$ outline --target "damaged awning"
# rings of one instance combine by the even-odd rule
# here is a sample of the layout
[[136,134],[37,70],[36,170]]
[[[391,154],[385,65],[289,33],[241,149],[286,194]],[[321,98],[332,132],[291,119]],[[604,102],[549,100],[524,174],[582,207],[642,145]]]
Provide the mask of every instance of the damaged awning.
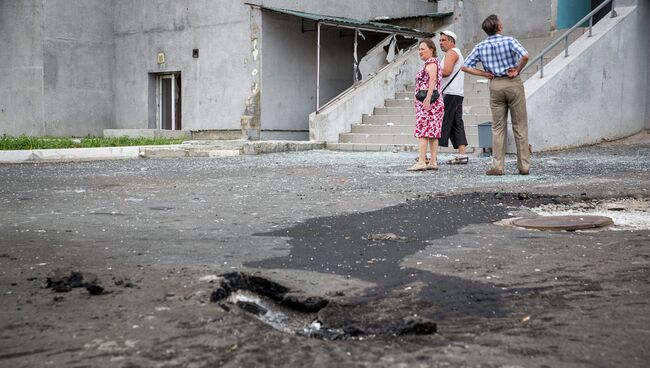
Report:
[[419,37],[427,37],[432,35],[430,33],[415,29],[373,21],[365,21],[349,18],[330,16],[297,11],[287,9],[259,6],[263,10],[270,11],[282,14],[294,16],[313,21],[320,24],[337,27],[385,33],[392,33],[406,36]]
[[375,23],[395,21],[421,18],[442,19],[446,18],[453,15],[453,12],[440,12],[438,13],[430,13],[419,15],[408,16],[396,17],[379,17],[374,19],[373,22]]

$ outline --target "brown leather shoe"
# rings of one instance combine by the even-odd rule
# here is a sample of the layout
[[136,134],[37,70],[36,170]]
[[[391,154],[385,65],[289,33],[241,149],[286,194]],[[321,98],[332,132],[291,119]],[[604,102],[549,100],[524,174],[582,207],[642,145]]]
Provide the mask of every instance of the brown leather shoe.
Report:
[[488,170],[487,170],[485,174],[491,176],[499,176],[503,175],[503,172],[504,171],[492,168]]
[[519,170],[519,174],[522,175],[529,175],[529,170]]

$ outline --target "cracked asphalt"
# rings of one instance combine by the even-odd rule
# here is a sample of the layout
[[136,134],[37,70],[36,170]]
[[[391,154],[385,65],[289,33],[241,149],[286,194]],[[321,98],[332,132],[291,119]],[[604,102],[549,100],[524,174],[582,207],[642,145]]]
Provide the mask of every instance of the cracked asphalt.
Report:
[[[412,153],[356,153],[316,151],[221,158],[195,158],[39,164],[0,165],[0,310],[0,367],[64,366],[75,367],[257,367],[261,366],[366,367],[646,367],[650,362],[650,224],[644,229],[591,232],[541,232],[496,225],[492,222],[515,216],[538,216],[530,208],[543,204],[596,203],[611,199],[633,199],[647,204],[650,188],[650,134],[646,131],[624,140],[559,152],[534,153],[531,176],[516,175],[515,157],[507,157],[505,177],[484,176],[490,157],[473,156],[468,165],[441,165],[438,172],[406,172],[416,156]],[[435,335],[399,336],[386,335],[347,341],[312,339],[278,331],[236,307],[225,309],[209,301],[216,275],[236,270],[269,278],[299,293],[322,296],[336,305],[341,322],[356,325],[384,323],[416,315],[437,322]],[[58,267],[72,267],[95,274],[109,293],[92,297],[83,288],[60,294],[43,287],[47,273]],[[368,241],[368,235],[391,232],[404,241]]]

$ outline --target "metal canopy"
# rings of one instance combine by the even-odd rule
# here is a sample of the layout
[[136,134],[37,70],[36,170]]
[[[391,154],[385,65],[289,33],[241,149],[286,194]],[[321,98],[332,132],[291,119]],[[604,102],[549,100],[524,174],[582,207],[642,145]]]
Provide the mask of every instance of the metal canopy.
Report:
[[373,19],[373,22],[386,22],[391,21],[411,19],[420,18],[425,18],[442,19],[453,15],[453,12],[441,12],[437,13],[430,13],[419,15],[410,16],[396,17],[381,17]]
[[356,19],[316,14],[297,11],[286,9],[260,6],[261,9],[278,13],[294,16],[313,21],[317,23],[336,27],[347,28],[387,33],[392,33],[409,36],[420,37],[426,37],[431,35],[429,32],[383,23],[372,21],[362,21]]

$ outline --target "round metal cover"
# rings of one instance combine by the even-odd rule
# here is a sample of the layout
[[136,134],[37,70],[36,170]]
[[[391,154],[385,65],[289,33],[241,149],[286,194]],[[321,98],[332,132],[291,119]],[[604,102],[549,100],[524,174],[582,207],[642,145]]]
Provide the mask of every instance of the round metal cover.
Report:
[[525,228],[553,231],[564,230],[572,231],[573,230],[578,230],[598,228],[615,224],[612,219],[606,216],[582,215],[574,215],[570,216],[543,216],[535,218],[524,218],[513,220],[513,225]]

